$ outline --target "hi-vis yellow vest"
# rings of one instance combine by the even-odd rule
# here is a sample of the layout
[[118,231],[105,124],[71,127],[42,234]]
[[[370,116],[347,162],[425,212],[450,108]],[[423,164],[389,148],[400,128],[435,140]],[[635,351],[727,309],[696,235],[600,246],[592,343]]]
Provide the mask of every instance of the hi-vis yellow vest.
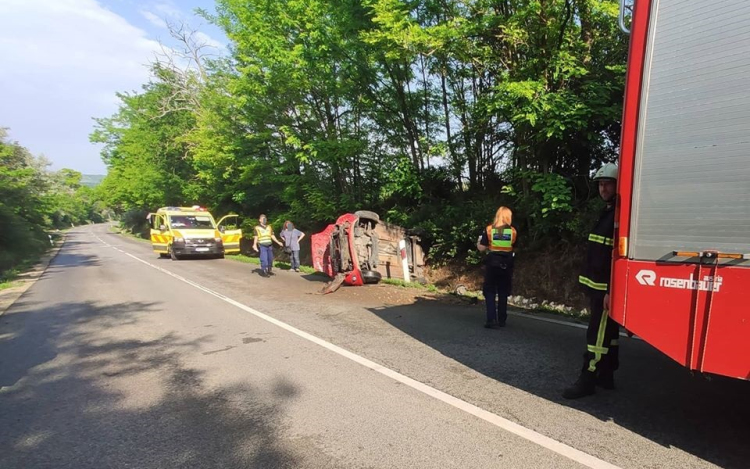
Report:
[[511,227],[504,227],[501,229],[496,228],[489,224],[486,229],[489,245],[488,247],[490,252],[513,252],[513,245],[515,241],[515,230]]
[[258,226],[255,227],[256,235],[258,238],[258,243],[262,245],[272,245],[272,239],[273,231],[271,225],[267,225],[265,228]]

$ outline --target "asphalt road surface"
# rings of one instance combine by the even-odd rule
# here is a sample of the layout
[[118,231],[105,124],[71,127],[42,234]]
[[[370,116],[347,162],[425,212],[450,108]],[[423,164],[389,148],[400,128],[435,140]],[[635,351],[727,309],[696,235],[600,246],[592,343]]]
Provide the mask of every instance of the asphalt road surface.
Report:
[[42,278],[0,319],[0,468],[552,468],[585,467],[659,468],[750,467],[750,382],[694,377],[643,342],[623,338],[617,389],[572,402],[561,399],[560,391],[576,377],[583,348],[583,330],[514,314],[504,330],[484,330],[482,305],[457,304],[426,297],[402,300],[409,292],[393,287],[344,288],[328,296],[317,295],[322,278],[283,271],[268,279],[257,275],[256,266],[225,260],[159,260],[146,244],[110,233],[104,225],[74,229]]

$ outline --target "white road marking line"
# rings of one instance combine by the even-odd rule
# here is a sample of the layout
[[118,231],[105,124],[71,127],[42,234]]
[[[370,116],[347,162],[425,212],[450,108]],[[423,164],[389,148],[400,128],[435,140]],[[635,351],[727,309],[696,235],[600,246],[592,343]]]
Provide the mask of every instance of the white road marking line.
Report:
[[222,300],[238,308],[348,359],[445,403],[494,425],[540,446],[592,469],[620,469],[614,465],[504,418],[483,409],[411,378],[310,334],[236,301],[226,296],[161,267],[154,265],[108,243],[92,233],[103,244],[132,258],[146,265]]

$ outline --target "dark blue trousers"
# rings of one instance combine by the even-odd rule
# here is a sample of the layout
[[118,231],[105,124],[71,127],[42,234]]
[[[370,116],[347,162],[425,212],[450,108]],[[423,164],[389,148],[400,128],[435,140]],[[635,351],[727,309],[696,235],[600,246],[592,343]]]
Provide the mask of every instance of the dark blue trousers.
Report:
[[263,270],[267,270],[273,266],[273,249],[272,245],[259,245],[260,256],[261,266]]

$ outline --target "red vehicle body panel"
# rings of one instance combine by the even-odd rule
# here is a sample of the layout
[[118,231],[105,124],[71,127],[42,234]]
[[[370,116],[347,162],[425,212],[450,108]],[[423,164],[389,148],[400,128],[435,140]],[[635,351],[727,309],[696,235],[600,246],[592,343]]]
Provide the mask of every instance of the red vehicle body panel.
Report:
[[351,248],[354,244],[354,233],[351,227],[355,225],[358,219],[356,215],[347,213],[339,217],[335,224],[328,225],[324,230],[311,236],[313,266],[316,270],[324,273],[332,278],[338,273],[332,261],[331,244],[331,237],[337,227],[343,227],[348,241],[346,246],[341,245],[341,249],[347,249],[352,260],[353,268],[349,271],[345,272],[343,283],[352,286],[360,286],[365,284],[359,266],[356,250]]
[[330,277],[335,275],[333,271],[330,254],[330,238],[335,226],[334,224],[329,224],[324,230],[311,236],[312,262],[315,270],[324,273]]
[[643,84],[643,69],[652,0],[637,0],[633,14],[622,128],[619,182],[611,297],[611,317],[619,323],[679,363],[693,370],[750,380],[750,268],[727,265],[633,260],[627,257],[633,201],[633,180],[638,130],[639,109]]

